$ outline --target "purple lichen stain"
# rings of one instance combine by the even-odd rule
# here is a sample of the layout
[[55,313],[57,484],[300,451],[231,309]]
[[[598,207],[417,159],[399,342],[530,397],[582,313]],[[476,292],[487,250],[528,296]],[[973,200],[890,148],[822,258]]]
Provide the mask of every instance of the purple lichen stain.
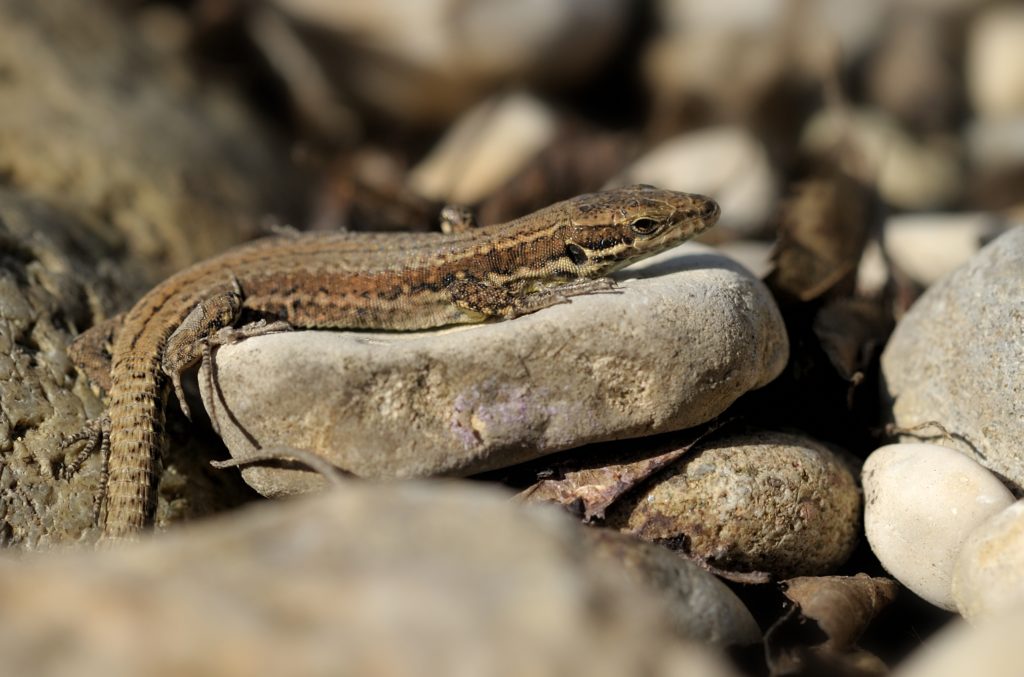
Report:
[[529,388],[521,385],[508,386],[491,379],[475,385],[455,398],[449,422],[453,435],[466,449],[480,449],[496,442],[505,443],[514,440],[524,440],[533,436],[533,431],[545,425],[552,415],[551,409],[543,404],[543,399]]

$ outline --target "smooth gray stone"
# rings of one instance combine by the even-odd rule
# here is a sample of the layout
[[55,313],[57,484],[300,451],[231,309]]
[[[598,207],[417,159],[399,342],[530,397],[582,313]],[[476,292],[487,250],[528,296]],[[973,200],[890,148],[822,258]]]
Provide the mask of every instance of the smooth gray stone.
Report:
[[[589,295],[510,321],[416,333],[312,331],[266,335],[223,347],[216,353],[216,388],[204,393],[205,404],[233,456],[244,458],[258,448],[290,447],[313,451],[338,467],[361,477],[400,478],[433,475],[463,475],[503,467],[588,443],[649,435],[699,425],[719,415],[742,394],[766,384],[779,375],[788,357],[788,343],[781,316],[766,287],[737,264],[700,245],[686,245],[620,272],[618,292]],[[322,485],[319,476],[305,470],[251,467],[243,471],[247,481],[264,495],[290,494]],[[210,383],[207,371],[200,371],[200,383]]]

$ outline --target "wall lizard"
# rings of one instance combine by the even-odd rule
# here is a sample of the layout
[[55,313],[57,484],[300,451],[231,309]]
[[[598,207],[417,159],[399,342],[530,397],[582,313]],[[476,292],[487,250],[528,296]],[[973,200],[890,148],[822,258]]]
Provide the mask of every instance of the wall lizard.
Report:
[[566,301],[569,296],[611,289],[608,273],[691,238],[716,223],[720,211],[715,201],[699,195],[635,186],[575,197],[509,222],[449,235],[438,233],[295,233],[254,241],[181,271],[152,289],[123,316],[113,341],[108,410],[101,433],[109,444],[105,539],[131,538],[151,519],[156,461],[161,450],[166,400],[171,385],[186,413],[179,374],[200,359],[205,341],[221,329],[257,319],[283,320],[295,328],[414,330],[495,319],[508,319]]

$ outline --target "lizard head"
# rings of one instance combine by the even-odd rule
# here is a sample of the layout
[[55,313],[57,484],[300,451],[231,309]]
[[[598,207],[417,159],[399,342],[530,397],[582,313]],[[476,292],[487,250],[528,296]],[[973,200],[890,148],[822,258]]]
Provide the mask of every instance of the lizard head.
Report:
[[589,276],[605,274],[672,247],[699,234],[716,223],[720,213],[719,207],[715,201],[705,196],[660,189],[644,184],[576,197],[568,201],[569,224],[565,234],[566,254],[577,267],[580,274]]

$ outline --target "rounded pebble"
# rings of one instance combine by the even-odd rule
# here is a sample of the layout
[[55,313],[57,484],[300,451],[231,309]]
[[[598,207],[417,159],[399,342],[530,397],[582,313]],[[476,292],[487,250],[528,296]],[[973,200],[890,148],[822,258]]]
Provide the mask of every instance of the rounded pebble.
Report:
[[217,675],[221,677],[300,676],[430,677],[454,675],[620,675],[732,677],[737,674],[713,649],[675,634],[664,614],[664,603],[586,539],[584,528],[557,510],[516,507],[504,492],[478,484],[443,482],[378,485],[350,481],[342,488],[313,497],[246,507],[225,517],[117,549],[60,553],[25,561],[0,557],[0,672],[17,675]]
[[784,433],[764,432],[715,441],[668,469],[659,481],[609,510],[607,525],[638,535],[643,539],[685,549],[687,554],[722,569],[740,572],[768,572],[780,578],[827,573],[844,562],[856,543],[859,524],[860,496],[853,475],[837,454],[807,438]]
[[950,588],[955,561],[965,540],[978,525],[1013,502],[1013,495],[992,473],[957,451],[934,444],[911,443],[883,446],[869,456],[861,470],[865,501],[864,521],[866,535],[872,550],[886,570],[912,591],[933,605],[949,610],[956,610]]
[[960,613],[968,619],[989,615],[1017,606],[1024,606],[1024,501],[1018,501],[979,526],[965,541],[955,566],[952,583],[952,593]]

